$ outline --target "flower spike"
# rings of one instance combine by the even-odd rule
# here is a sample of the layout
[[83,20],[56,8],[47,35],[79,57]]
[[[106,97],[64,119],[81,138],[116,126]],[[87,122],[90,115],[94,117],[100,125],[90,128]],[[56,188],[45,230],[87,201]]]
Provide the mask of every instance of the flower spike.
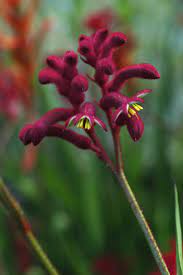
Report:
[[[79,45],[78,50],[81,55],[81,59],[86,63],[93,67],[95,71],[94,76],[88,78],[98,84],[102,91],[102,97],[98,105],[110,116],[110,122],[114,129],[118,126],[126,126],[131,137],[135,141],[139,140],[143,133],[144,125],[138,113],[143,109],[142,105],[144,101],[143,97],[153,91],[146,89],[142,90],[130,97],[119,93],[120,89],[128,79],[135,77],[149,79],[155,79],[160,77],[158,71],[150,64],[140,64],[128,66],[122,69],[118,70],[114,63],[113,56],[113,52],[127,41],[126,37],[123,33],[117,32],[110,33],[105,27],[97,31],[90,36],[84,35],[80,35],[79,40]],[[20,134],[20,138],[24,144],[32,143],[38,145],[45,136],[58,135],[63,138],[65,134],[69,142],[68,133],[66,127],[73,125],[86,131],[93,130],[94,126],[97,124],[107,131],[107,127],[103,121],[97,117],[95,107],[92,102],[85,102],[85,95],[88,90],[88,80],[86,76],[79,73],[77,68],[78,60],[77,54],[73,51],[67,51],[61,56],[49,56],[46,61],[47,67],[41,70],[39,74],[39,80],[41,84],[54,84],[60,95],[64,96],[73,107],[68,109],[62,108],[57,108],[50,111],[44,115],[33,124],[30,124],[23,128]],[[55,123],[63,121],[66,124],[59,127]],[[109,79],[110,75],[112,75],[112,79]],[[70,134],[74,135],[73,130]]]

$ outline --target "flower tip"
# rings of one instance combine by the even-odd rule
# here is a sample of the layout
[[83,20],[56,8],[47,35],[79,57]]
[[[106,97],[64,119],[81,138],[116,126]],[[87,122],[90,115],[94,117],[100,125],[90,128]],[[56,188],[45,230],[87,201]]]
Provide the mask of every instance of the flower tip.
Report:
[[78,48],[78,52],[83,55],[87,54],[90,50],[90,46],[88,41],[86,40],[87,41],[83,40],[82,40]]
[[59,69],[62,67],[62,58],[59,56],[58,56],[51,55],[47,57],[46,62],[48,66],[54,69],[60,68]]
[[86,39],[88,39],[88,37],[86,35],[82,34],[80,35],[79,36],[79,40],[78,38],[79,42],[80,42]]
[[52,66],[53,62],[54,63],[56,56],[51,55],[46,58],[46,62],[48,66]]
[[77,54],[73,51],[66,51],[63,57],[64,62],[68,64],[73,66],[77,64],[78,58]]
[[72,89],[76,90],[78,92],[86,92],[88,89],[88,82],[87,78],[83,75],[80,74],[79,76],[79,74],[73,78],[71,85]]
[[38,75],[38,79],[41,84],[46,84],[50,83],[49,78],[49,73],[46,69],[42,69],[39,73]]
[[56,83],[57,81],[60,77],[59,73],[53,69],[48,67],[44,68],[39,72],[38,77],[39,82],[42,84]]
[[41,84],[47,84],[48,83],[47,78],[45,75],[45,73],[44,69],[40,71],[38,75],[38,79]]
[[107,37],[107,36],[109,32],[107,28],[100,28],[100,29],[96,31],[95,36],[97,35],[101,37]]
[[112,32],[111,39],[111,43],[116,46],[121,46],[123,44],[127,42],[127,38],[126,35],[120,32],[114,32],[113,34]]
[[160,74],[156,68],[151,64],[145,63],[146,64],[141,64],[142,67],[140,68],[143,68],[147,74],[147,78],[152,79],[158,79],[160,78]]
[[28,124],[20,130],[19,134],[19,138],[24,145],[28,145],[31,141],[29,136],[29,132],[32,126],[31,124]]
[[158,80],[161,76],[159,72],[157,70],[157,78]]

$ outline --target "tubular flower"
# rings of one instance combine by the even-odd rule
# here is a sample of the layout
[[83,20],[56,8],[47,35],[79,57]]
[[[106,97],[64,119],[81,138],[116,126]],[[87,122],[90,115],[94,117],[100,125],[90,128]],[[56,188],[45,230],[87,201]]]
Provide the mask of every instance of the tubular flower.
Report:
[[66,121],[66,126],[70,126],[72,123],[78,127],[76,128],[81,128],[87,130],[89,130],[93,128],[95,124],[97,124],[102,127],[106,132],[107,130],[105,123],[103,121],[96,117],[96,112],[95,108],[93,104],[89,102],[85,102],[80,108],[79,113],[73,116]]
[[37,128],[34,124],[28,124],[20,131],[19,136],[20,140],[22,141],[24,145],[29,145],[27,144],[33,143],[33,145],[38,145],[44,137],[54,137],[61,138],[71,143],[77,147],[81,149],[88,149],[94,151],[98,153],[99,151],[98,149],[92,142],[88,137],[78,134],[71,130],[65,129],[65,127],[61,125],[57,124],[52,125],[54,126],[49,126],[45,132],[44,131],[44,136],[39,130],[41,129]]
[[145,101],[142,97],[151,92],[153,91],[151,90],[146,89],[138,92],[133,96],[132,97],[128,97],[119,93],[114,93],[116,92],[110,93],[108,94],[103,97],[100,102],[101,107],[105,110],[107,110],[111,108],[116,108],[116,109],[113,113],[112,117],[112,121],[114,125],[121,126],[126,125],[129,133],[132,139],[135,141],[139,140],[143,133],[144,129],[144,125],[138,113],[138,112],[142,110],[144,108],[140,105]]
[[137,64],[135,65],[131,65],[123,68],[119,70],[115,73],[113,78],[106,86],[106,91],[109,92],[114,92],[118,91],[122,88],[126,81],[130,79],[135,77],[139,78],[148,79],[155,79],[160,78],[160,74],[158,72],[155,67],[150,64]]

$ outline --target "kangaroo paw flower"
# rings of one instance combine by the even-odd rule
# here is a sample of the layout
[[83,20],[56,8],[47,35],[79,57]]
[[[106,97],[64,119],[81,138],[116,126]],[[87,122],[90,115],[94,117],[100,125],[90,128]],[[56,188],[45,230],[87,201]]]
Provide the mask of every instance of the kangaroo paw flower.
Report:
[[96,113],[95,108],[93,104],[89,102],[85,102],[80,108],[79,113],[76,114],[67,120],[65,125],[67,126],[71,126],[72,124],[78,128],[83,128],[81,129],[89,130],[93,128],[95,124],[97,124],[102,127],[106,132],[107,130],[107,128],[104,122],[98,118],[96,117]]

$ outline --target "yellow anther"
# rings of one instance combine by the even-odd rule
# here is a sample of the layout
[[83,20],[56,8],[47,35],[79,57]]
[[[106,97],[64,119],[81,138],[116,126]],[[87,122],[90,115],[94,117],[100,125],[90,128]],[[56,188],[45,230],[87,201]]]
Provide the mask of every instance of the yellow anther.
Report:
[[83,119],[79,120],[79,122],[77,124],[77,128],[83,128]]
[[81,118],[77,124],[77,128],[81,128],[89,130],[91,127],[91,126],[90,122],[88,118],[84,117],[85,118]]
[[91,124],[90,124],[89,120],[87,120],[86,129],[90,130],[89,129],[91,128]]
[[136,113],[136,111],[131,108],[129,108],[128,111],[131,115],[135,115]]
[[132,104],[133,107],[138,111],[140,111],[140,109],[138,105],[136,104]]
[[87,129],[88,129],[88,120],[86,119],[84,124],[84,128]]
[[83,128],[84,120],[85,119],[81,119],[80,122],[80,128]]
[[138,111],[142,110],[144,108],[138,104],[135,103],[131,105]]

